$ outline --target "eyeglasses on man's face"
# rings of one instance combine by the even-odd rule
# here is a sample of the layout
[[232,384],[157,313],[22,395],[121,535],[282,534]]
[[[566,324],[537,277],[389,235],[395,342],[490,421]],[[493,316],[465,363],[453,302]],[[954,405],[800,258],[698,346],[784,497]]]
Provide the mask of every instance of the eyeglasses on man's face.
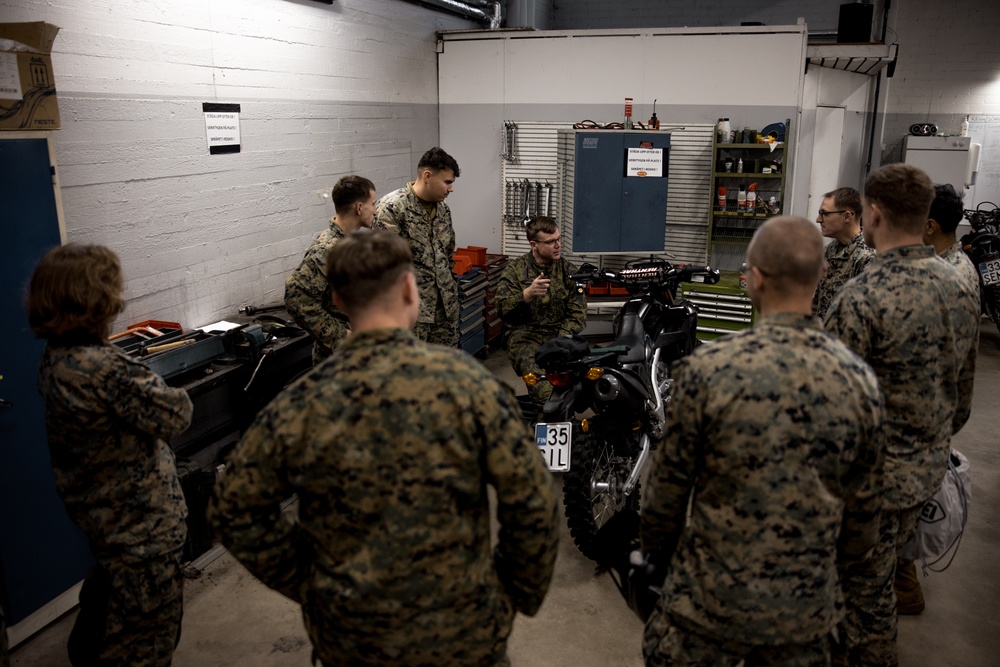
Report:
[[556,238],[545,241],[537,240],[533,242],[540,245],[550,246],[551,247],[561,243],[561,238]]
[[828,211],[821,209],[817,212],[819,216],[824,218],[829,215],[843,213],[848,212],[845,210],[836,210]]

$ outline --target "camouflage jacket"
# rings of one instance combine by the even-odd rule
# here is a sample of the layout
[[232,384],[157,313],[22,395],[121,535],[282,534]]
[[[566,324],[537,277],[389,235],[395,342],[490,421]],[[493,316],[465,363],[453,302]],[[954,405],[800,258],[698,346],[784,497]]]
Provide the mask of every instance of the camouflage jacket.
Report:
[[318,235],[307,250],[301,264],[285,280],[285,307],[296,323],[313,337],[313,363],[317,364],[329,356],[338,343],[349,332],[349,324],[345,315],[339,311],[333,303],[329,284],[326,275],[326,263],[329,252],[345,234],[332,218],[329,227]]
[[[383,330],[354,333],[343,341],[331,359],[283,392],[261,413],[230,456],[210,507],[210,516],[224,544],[262,581],[302,604],[308,630],[321,660],[330,665],[486,665],[502,651],[516,610],[533,615],[548,588],[556,556],[557,529],[552,481],[511,393],[475,360],[458,351],[418,341],[408,330]],[[492,551],[487,485],[495,487],[500,528],[497,546]],[[280,503],[298,493],[298,521],[283,519]]]
[[[882,455],[883,400],[873,370],[810,317],[789,313],[766,316],[753,327],[699,348],[680,364],[670,404],[666,440],[654,451],[643,500],[641,534],[644,552],[672,558],[658,612],[687,618],[709,635],[755,645],[804,643],[827,634],[839,619],[841,605],[836,563],[861,558],[877,540],[879,507],[878,469]],[[685,523],[688,500],[693,495],[691,518]]]
[[40,365],[39,388],[43,397],[50,452],[57,490],[71,518],[91,540],[97,559],[116,558],[135,563],[181,548],[185,540],[187,510],[176,472],[174,454],[163,440],[183,432],[191,422],[193,406],[185,390],[168,387],[161,377],[106,342],[65,346],[49,341]]
[[408,241],[413,256],[415,277],[421,299],[418,320],[422,323],[434,323],[439,300],[448,319],[457,329],[459,313],[457,282],[452,271],[456,241],[449,207],[443,202],[436,203],[434,213],[428,213],[423,202],[414,194],[411,183],[405,187],[385,195],[377,203],[375,225],[395,231]]
[[845,283],[852,278],[860,274],[875,256],[875,251],[864,244],[863,235],[860,231],[849,243],[845,245],[834,239],[827,245],[824,252],[827,267],[825,276],[820,280],[813,298],[813,313],[821,319],[824,317],[833,299]]
[[[586,325],[586,299],[570,276],[576,271],[575,267],[566,260],[562,258],[547,266],[541,266],[534,259],[533,254],[529,252],[506,265],[502,273],[497,287],[496,300],[498,311],[508,330],[517,329],[535,329],[552,336],[579,333]],[[543,296],[525,303],[522,292],[543,272],[551,281],[548,292]]]
[[976,267],[962,249],[961,241],[956,243],[942,251],[939,256],[943,259],[956,267],[960,276],[963,280],[970,291],[975,294],[975,299],[979,300],[981,291],[980,286],[980,277]]
[[923,503],[937,491],[947,468],[950,437],[962,427],[969,416],[978,343],[979,302],[959,278],[954,267],[934,255],[934,248],[922,244],[897,248],[881,253],[861,275],[847,283],[832,303],[824,325],[874,368],[885,396],[887,412],[887,430],[884,494],[886,508],[905,509]]

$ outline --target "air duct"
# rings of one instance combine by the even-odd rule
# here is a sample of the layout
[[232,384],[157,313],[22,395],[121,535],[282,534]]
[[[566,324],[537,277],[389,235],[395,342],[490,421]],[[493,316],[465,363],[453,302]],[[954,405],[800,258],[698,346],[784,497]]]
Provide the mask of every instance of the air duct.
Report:
[[430,5],[466,18],[478,21],[486,25],[491,29],[498,29],[502,27],[502,6],[500,2],[487,0],[419,0],[419,4]]

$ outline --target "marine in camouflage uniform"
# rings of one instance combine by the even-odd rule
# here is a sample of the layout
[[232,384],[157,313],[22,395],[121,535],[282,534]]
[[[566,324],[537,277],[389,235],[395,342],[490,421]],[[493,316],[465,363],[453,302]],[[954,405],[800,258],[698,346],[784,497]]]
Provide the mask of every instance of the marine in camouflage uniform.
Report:
[[99,567],[85,581],[80,594],[80,611],[68,644],[73,665],[168,666],[180,634],[183,584],[181,554],[187,533],[185,522],[187,510],[175,467],[174,455],[164,440],[185,430],[191,422],[193,406],[185,390],[168,387],[163,379],[104,340],[49,340],[41,361],[39,387],[44,399],[49,446],[57,490],[71,517],[89,539]]
[[671,398],[665,440],[653,453],[641,514],[641,546],[654,563],[669,564],[661,598],[646,625],[643,649],[647,666],[747,664],[828,665],[830,634],[842,614],[836,559],[859,559],[874,543],[880,502],[873,472],[882,460],[883,400],[873,370],[806,313],[821,269],[822,240],[812,224],[802,218],[776,218],[763,226],[754,243],[775,243],[786,238],[793,249],[802,234],[810,246],[799,262],[808,270],[796,292],[796,310],[757,300],[758,268],[768,281],[791,281],[770,268],[781,265],[750,246],[748,288],[763,317],[753,327],[701,347],[680,362]]
[[[967,422],[970,411],[978,338],[979,304],[952,266],[936,257],[932,247],[920,244],[920,229],[934,191],[927,176],[911,165],[893,164],[873,173],[866,182],[865,203],[866,234],[871,234],[879,256],[862,274],[845,285],[832,304],[825,321],[825,326],[874,368],[886,400],[886,453],[880,541],[867,559],[841,568],[847,608],[844,625],[847,654],[837,658],[850,664],[895,665],[897,621],[893,578],[898,551],[913,536],[920,508],[937,491],[946,472],[951,437]],[[900,223],[894,228],[885,217],[895,210],[920,209],[919,188],[925,191],[924,213],[914,212],[914,231]],[[910,245],[898,245],[894,234],[907,233]],[[894,194],[893,183],[909,183]],[[877,219],[868,212],[876,208]]]
[[815,314],[821,318],[825,315],[833,299],[846,282],[858,275],[866,268],[875,257],[875,252],[864,243],[861,231],[846,246],[835,239],[826,246],[825,257],[827,264],[827,274],[819,283],[813,301],[813,309]]
[[[529,373],[540,375],[544,372],[535,362],[535,354],[540,345],[554,337],[579,333],[586,327],[586,298],[570,277],[577,269],[565,259],[559,258],[542,265],[530,251],[504,268],[497,287],[496,302],[499,315],[504,322],[508,356],[515,372],[519,377]],[[548,381],[527,386],[532,400],[541,408],[553,389]],[[543,274],[550,281],[544,294],[525,302],[524,292]],[[543,238],[555,235],[542,233]]]
[[955,267],[967,290],[974,294],[978,301],[981,291],[979,279],[979,275],[972,261],[963,250],[961,242],[957,242],[940,252],[939,256],[947,262]]
[[[678,628],[703,640],[711,658],[696,664],[724,664],[722,657],[783,651],[787,664],[822,665],[823,645],[841,615],[841,604],[836,567],[837,555],[860,557],[874,542],[879,507],[877,489],[866,485],[881,452],[880,425],[884,407],[874,374],[867,365],[807,316],[784,313],[766,316],[750,330],[731,335],[697,350],[680,365],[671,402],[666,441],[654,452],[642,510],[642,550],[672,558],[662,600],[647,625],[644,643],[647,665],[671,665],[670,656],[679,657]],[[693,518],[685,528],[688,497],[694,493]]]
[[862,207],[860,193],[853,188],[845,187],[826,193],[823,197],[816,221],[823,236],[832,239],[825,249],[826,274],[820,281],[812,301],[813,313],[820,318],[824,316],[834,296],[845,283],[863,270],[875,255],[874,251],[865,244],[861,230]]
[[459,344],[459,306],[457,282],[452,271],[456,240],[450,210],[444,200],[451,191],[453,182],[459,175],[458,163],[439,148],[432,148],[424,154],[418,166],[418,179],[402,188],[383,196],[377,203],[376,226],[397,232],[408,242],[413,256],[413,266],[421,301],[418,321],[414,331],[421,340],[453,347]]
[[332,218],[329,227],[318,235],[307,250],[299,267],[290,274],[285,283],[285,307],[296,323],[314,338],[312,353],[313,364],[317,365],[329,356],[338,343],[349,331],[349,324],[346,317],[334,306],[325,272],[326,259],[330,250],[345,234]]
[[[558,532],[552,481],[532,437],[519,418],[512,393],[478,363],[460,351],[424,343],[403,328],[357,328],[329,359],[278,396],[260,415],[231,454],[208,511],[224,544],[257,578],[301,604],[306,626],[318,658],[328,667],[454,667],[507,665],[506,643],[516,611],[534,615],[547,591],[554,565]],[[500,528],[496,548],[492,548],[487,486],[494,486]],[[280,503],[295,494],[299,497],[298,521],[284,520]],[[331,263],[357,245],[369,242],[353,234],[331,254]],[[404,249],[400,238],[383,234]]]
[[337,211],[336,217],[330,219],[329,228],[320,233],[308,248],[302,261],[285,281],[285,308],[299,326],[309,333],[314,339],[312,355],[313,364],[317,365],[329,356],[340,340],[350,332],[347,317],[334,305],[326,273],[326,262],[330,251],[345,235],[360,228],[372,226],[375,212],[375,186],[369,179],[354,174],[339,179],[332,189],[331,196]]

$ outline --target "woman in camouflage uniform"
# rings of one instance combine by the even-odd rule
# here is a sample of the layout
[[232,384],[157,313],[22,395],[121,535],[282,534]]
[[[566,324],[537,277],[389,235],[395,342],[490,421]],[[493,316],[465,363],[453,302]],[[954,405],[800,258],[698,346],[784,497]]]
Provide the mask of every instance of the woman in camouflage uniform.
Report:
[[28,318],[34,333],[47,341],[40,368],[39,387],[44,399],[50,452],[57,490],[73,520],[89,538],[97,564],[80,592],[80,611],[69,639],[70,662],[75,666],[86,665],[168,666],[179,636],[182,611],[181,551],[186,537],[186,507],[175,468],[174,455],[164,440],[185,430],[192,419],[192,403],[184,390],[171,388],[144,365],[124,354],[107,341],[112,321],[124,309],[122,272],[117,256],[104,246],[72,244],[54,249],[43,258],[33,274],[28,295]]

